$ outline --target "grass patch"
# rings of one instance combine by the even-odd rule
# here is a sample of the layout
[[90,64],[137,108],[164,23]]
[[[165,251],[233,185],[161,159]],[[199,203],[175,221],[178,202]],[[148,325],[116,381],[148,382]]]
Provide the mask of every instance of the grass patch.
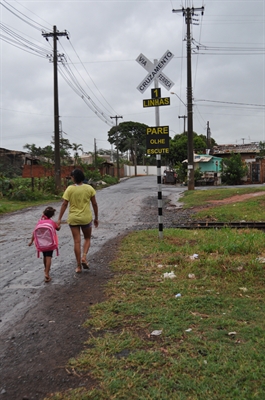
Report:
[[62,197],[59,197],[52,195],[44,198],[42,200],[28,201],[9,200],[5,198],[1,198],[0,201],[0,214],[2,214],[16,211],[30,207],[38,206],[39,205],[44,204],[48,204],[49,202],[53,202],[60,201]]
[[265,217],[265,199],[259,198],[249,199],[242,202],[235,203],[224,205],[215,206],[212,208],[207,209],[197,212],[193,217],[198,220],[211,220],[223,222],[243,221],[255,221],[260,222],[264,221]]
[[[226,228],[217,231],[213,230],[198,231],[174,230],[165,230],[163,241],[158,240],[156,231],[138,232],[129,236],[123,241],[119,256],[112,266],[115,275],[106,288],[108,300],[91,308],[91,317],[86,323],[91,332],[83,351],[77,358],[69,360],[68,368],[80,374],[88,374],[98,382],[90,391],[84,387],[49,396],[54,399],[166,399],[265,399],[265,390],[264,289],[265,285],[263,257],[265,257],[263,232],[254,230],[233,230]],[[211,219],[224,222],[241,220],[264,221],[264,199],[256,198],[239,203],[219,206],[198,212],[195,219]],[[211,200],[219,200],[242,194],[264,191],[263,188],[234,188],[194,191],[186,191],[182,200],[185,208],[209,204]],[[21,202],[0,199],[0,213],[9,212],[57,200],[53,197],[38,201]],[[173,271],[176,279],[165,279],[162,274]],[[152,330],[163,330],[160,336],[151,336]],[[189,257],[195,253],[200,255],[196,261]],[[194,274],[195,279],[190,279],[188,274]],[[181,293],[181,297],[175,298],[176,293]]]
[[252,193],[265,192],[265,187],[245,187],[241,188],[222,188],[205,190],[201,190],[191,191],[185,191],[183,197],[180,199],[183,204],[184,208],[196,207],[204,205],[210,204],[210,201],[215,200],[222,200],[234,196]]
[[[159,240],[156,230],[136,232],[129,235],[123,240],[118,257],[112,264],[114,276],[106,287],[107,300],[90,308],[90,317],[85,324],[91,331],[83,352],[76,358],[69,360],[68,368],[80,374],[88,374],[98,382],[93,389],[80,388],[52,395],[51,399],[140,399],[144,400],[201,399],[265,399],[265,342],[264,338],[265,316],[265,268],[263,263],[265,239],[263,232],[256,230],[235,230],[226,228],[218,230],[195,230],[191,231],[172,229],[165,230],[163,240]],[[175,279],[164,279],[164,273],[174,271]],[[150,334],[155,330],[162,330],[161,335],[155,336]],[[194,253],[199,255],[199,259],[191,259]],[[176,298],[178,292],[182,296]]]

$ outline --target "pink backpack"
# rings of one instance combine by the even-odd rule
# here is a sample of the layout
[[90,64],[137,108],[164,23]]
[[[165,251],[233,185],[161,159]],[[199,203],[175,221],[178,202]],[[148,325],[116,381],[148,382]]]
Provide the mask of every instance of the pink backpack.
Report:
[[34,241],[37,251],[37,256],[40,257],[40,252],[56,250],[57,254],[57,256],[59,255],[58,244],[58,237],[56,233],[56,231],[54,227],[51,223],[49,223],[47,219],[43,219],[39,220],[35,228],[33,233],[34,237]]

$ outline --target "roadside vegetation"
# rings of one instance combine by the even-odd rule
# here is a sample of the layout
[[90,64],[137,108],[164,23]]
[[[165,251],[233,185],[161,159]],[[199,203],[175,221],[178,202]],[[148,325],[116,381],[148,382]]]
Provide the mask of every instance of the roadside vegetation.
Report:
[[[252,229],[237,229],[223,228],[216,230],[165,229],[163,239],[159,239],[157,230],[135,232],[130,234],[122,241],[117,258],[110,264],[114,275],[106,287],[106,301],[89,307],[89,317],[84,325],[88,327],[88,338],[82,353],[71,359],[65,367],[68,373],[91,377],[96,383],[93,388],[78,387],[65,393],[52,394],[49,398],[54,400],[95,399],[180,400],[209,399],[265,399],[265,345],[264,341],[265,319],[265,239],[263,231]],[[186,208],[202,205],[207,206],[210,199],[217,200],[264,189],[259,188],[225,189],[186,191],[181,199]],[[264,196],[238,203],[234,207],[236,220],[255,219],[257,215],[259,221],[265,219]],[[218,205],[207,210],[208,216],[230,220],[232,213],[229,205]]]
[[[55,182],[53,178],[44,178],[34,179],[34,186],[31,179],[18,177],[11,179],[1,176],[0,177],[0,214],[14,211],[29,207],[35,206],[52,202],[60,201],[62,197],[63,191],[58,195],[55,195]],[[98,190],[104,187],[115,184],[118,182],[117,178],[106,175],[102,177],[99,173],[91,172],[90,175],[86,174],[92,182],[91,184]],[[62,189],[65,189],[68,182],[65,182]]]

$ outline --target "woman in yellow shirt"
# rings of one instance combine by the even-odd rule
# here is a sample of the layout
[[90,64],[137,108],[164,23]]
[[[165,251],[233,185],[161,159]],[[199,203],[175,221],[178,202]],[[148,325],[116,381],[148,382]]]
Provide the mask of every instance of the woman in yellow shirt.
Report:
[[[69,204],[69,212],[67,221],[71,230],[74,242],[74,251],[77,263],[76,273],[81,273],[82,267],[85,269],[89,269],[86,257],[90,247],[92,228],[92,221],[95,227],[98,227],[98,207],[95,196],[96,192],[92,186],[83,183],[85,177],[83,173],[80,169],[75,169],[71,174],[74,184],[67,187],[63,195],[63,202],[61,207],[57,224],[60,227],[62,217]],[[83,245],[83,252],[81,257],[81,232],[82,231],[84,240]],[[94,215],[94,222],[93,220],[90,204],[92,204]]]

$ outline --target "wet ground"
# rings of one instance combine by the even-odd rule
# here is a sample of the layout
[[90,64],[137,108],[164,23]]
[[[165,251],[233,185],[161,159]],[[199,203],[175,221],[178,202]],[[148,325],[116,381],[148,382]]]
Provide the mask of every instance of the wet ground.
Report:
[[[90,269],[79,275],[75,274],[75,262],[71,234],[67,223],[63,224],[59,234],[60,257],[54,257],[51,270],[52,282],[44,283],[42,259],[37,259],[34,247],[27,247],[33,229],[45,206],[31,208],[0,217],[1,229],[0,310],[0,398],[11,400],[42,399],[50,393],[84,385],[88,387],[95,383],[87,376],[75,376],[65,368],[68,359],[78,354],[83,348],[89,333],[82,325],[89,316],[89,306],[104,300],[104,285],[111,276],[109,264],[114,257],[121,238],[132,230],[158,228],[157,184],[155,176],[128,179],[118,184],[98,191],[96,196],[99,207],[99,228],[93,230],[91,246],[89,253]],[[164,229],[171,227],[189,219],[189,213],[183,211],[179,207],[178,200],[185,188],[168,185],[163,185],[163,219]],[[57,209],[55,220],[58,215],[61,202],[50,204]]]

